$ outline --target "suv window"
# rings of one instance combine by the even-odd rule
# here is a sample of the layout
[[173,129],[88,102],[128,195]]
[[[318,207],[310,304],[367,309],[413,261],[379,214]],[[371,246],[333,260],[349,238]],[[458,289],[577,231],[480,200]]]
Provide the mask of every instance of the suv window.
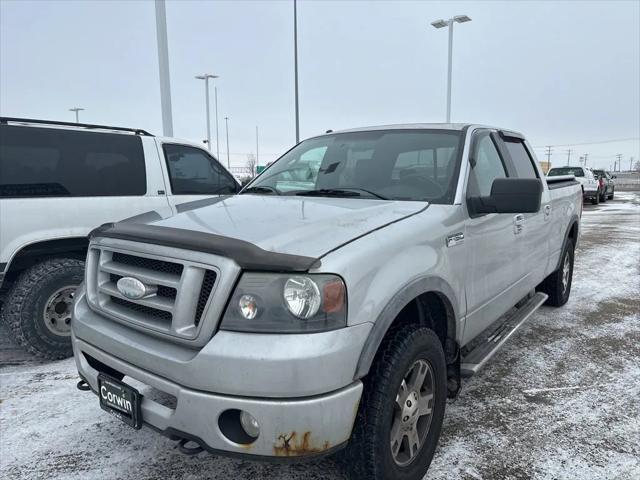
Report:
[[518,178],[538,178],[532,159],[527,151],[523,142],[518,140],[505,140],[505,145],[508,151],[514,166]]
[[582,167],[556,167],[558,168],[553,168],[548,172],[548,176],[556,176],[573,175],[576,177],[584,177],[585,175]]
[[473,155],[472,157],[475,163],[471,170],[469,178],[468,191],[470,196],[489,196],[493,182],[497,178],[506,178],[507,174],[504,164],[492,139],[489,133],[485,132],[480,134],[476,139]]
[[141,139],[133,135],[90,132],[75,130],[4,125],[0,127],[0,197],[83,196],[123,196],[144,195],[146,191],[146,172]]
[[168,168],[172,191],[173,195],[199,194],[208,195],[235,193],[237,189],[237,184],[218,162],[204,151],[198,148],[179,144],[164,144],[163,148]]

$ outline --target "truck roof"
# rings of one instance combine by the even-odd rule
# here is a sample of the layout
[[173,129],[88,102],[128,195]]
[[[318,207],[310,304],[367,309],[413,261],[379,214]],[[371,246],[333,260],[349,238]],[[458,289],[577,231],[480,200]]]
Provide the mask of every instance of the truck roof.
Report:
[[461,131],[469,127],[494,129],[503,133],[507,136],[515,136],[523,138],[523,135],[516,131],[488,125],[468,123],[415,123],[393,124],[363,127],[339,130],[334,131],[330,130],[323,134],[318,136],[345,133],[362,132],[384,130],[409,130],[413,129],[418,130],[456,130]]

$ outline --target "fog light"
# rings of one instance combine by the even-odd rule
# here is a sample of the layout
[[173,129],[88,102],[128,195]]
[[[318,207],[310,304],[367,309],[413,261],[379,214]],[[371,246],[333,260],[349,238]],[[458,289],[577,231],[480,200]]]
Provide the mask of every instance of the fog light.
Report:
[[241,296],[238,302],[239,309],[243,317],[249,320],[253,320],[257,316],[258,312],[258,308],[257,299],[251,295],[246,294]]
[[253,438],[258,438],[260,431],[260,427],[258,422],[252,415],[245,411],[241,411],[240,418],[240,423],[246,434]]

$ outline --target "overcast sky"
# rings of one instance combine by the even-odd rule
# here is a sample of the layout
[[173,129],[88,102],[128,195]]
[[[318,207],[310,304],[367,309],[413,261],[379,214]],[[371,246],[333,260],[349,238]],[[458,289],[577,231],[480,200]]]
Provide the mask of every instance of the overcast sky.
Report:
[[[521,130],[535,146],[554,145],[553,164],[566,164],[567,148],[573,148],[572,159],[589,152],[589,165],[611,166],[617,153],[623,154],[623,168],[628,168],[630,155],[640,159],[640,1],[536,1],[500,2],[298,1],[301,138],[333,129],[392,123],[444,121],[448,38],[445,29],[437,30],[429,26],[430,21],[467,13],[474,21],[455,26],[454,45],[452,121],[492,124]],[[81,121],[143,128],[162,135],[154,6],[153,1],[32,1],[0,0],[0,111],[1,115],[73,120],[69,107],[82,106]],[[218,85],[222,158],[226,156],[223,116],[228,116],[232,163],[243,166],[248,152],[255,152],[255,125],[260,127],[260,163],[271,160],[295,143],[293,95],[293,14],[291,1],[167,1],[167,13],[174,135],[194,140],[205,139],[204,84],[192,76],[206,72],[220,75]],[[613,139],[632,139],[624,142],[585,144]]]

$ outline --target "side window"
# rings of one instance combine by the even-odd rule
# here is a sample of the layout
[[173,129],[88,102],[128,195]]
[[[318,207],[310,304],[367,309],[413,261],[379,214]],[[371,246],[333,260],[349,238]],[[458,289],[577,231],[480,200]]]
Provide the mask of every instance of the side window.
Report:
[[164,144],[163,148],[168,168],[172,191],[173,195],[186,195],[190,194],[203,195],[229,194],[237,192],[237,185],[226,171],[220,166],[216,160],[201,149],[185,145],[173,144]]
[[507,174],[501,158],[493,141],[488,133],[482,133],[476,140],[473,156],[475,164],[471,170],[469,178],[468,191],[470,196],[489,196],[493,182],[497,178],[506,178]]
[[135,135],[88,132],[67,129],[30,127],[3,125],[0,129],[0,197],[52,197],[125,196],[144,195],[146,191],[146,171],[141,139]]
[[505,140],[505,144],[513,163],[518,178],[537,178],[537,174],[533,164],[533,161],[526,149],[526,148],[523,142],[518,140],[513,141],[511,140]]

